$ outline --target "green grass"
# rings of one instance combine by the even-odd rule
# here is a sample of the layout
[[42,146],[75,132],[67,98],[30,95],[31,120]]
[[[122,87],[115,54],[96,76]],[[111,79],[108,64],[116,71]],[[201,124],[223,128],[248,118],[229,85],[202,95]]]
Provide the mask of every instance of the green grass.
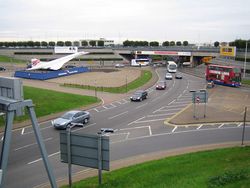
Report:
[[243,79],[242,82],[242,84],[250,85],[250,80]]
[[[100,99],[96,99],[95,97],[89,96],[84,96],[72,94],[53,91],[49,90],[30,87],[24,86],[24,98],[27,99],[32,99],[33,103],[34,105],[35,103],[35,107],[36,117],[40,117],[60,112],[76,108],[87,106],[89,105],[100,101]],[[15,122],[20,122],[29,118],[27,111],[24,116],[18,117],[15,118]],[[4,125],[3,124],[3,119],[1,119],[0,122],[0,126]]]
[[0,55],[0,62],[6,63],[4,62],[9,63],[27,63],[27,61],[21,60],[16,59],[11,57]]
[[212,188],[216,187],[231,188],[239,188],[237,187],[246,188],[250,186],[250,147],[235,147],[233,148],[221,149],[210,151],[199,152],[181,155],[180,156],[170,157],[159,160],[144,163],[106,173],[103,173],[103,184],[98,187],[98,177],[94,177],[74,183],[73,187],[76,188],[118,188],[116,187],[123,188],[163,188],[167,187],[172,188]]
[[70,87],[85,89],[94,90],[96,89],[98,91],[114,93],[125,93],[129,91],[137,88],[143,85],[149,81],[152,77],[152,75],[151,71],[146,70],[142,70],[141,75],[140,77],[133,81],[129,83],[119,87],[98,87],[86,85],[72,84],[68,84],[64,83],[63,86]]

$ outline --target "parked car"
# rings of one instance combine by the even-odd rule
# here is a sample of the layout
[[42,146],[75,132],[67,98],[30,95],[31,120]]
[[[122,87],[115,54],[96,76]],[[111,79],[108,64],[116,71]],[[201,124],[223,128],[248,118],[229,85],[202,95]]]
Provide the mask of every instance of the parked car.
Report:
[[115,68],[122,68],[126,66],[123,64],[117,64],[116,63]]
[[165,78],[167,80],[172,80],[173,78],[171,73],[166,73]]
[[148,95],[147,91],[141,90],[139,90],[135,92],[130,98],[131,101],[141,101],[147,98]]
[[159,90],[165,90],[166,88],[166,81],[159,81],[156,85],[156,89]]
[[209,81],[208,83],[207,81],[207,88],[209,89],[214,87],[215,86],[213,81]]
[[101,133],[114,133],[114,129],[110,128],[101,128]]
[[180,73],[176,73],[175,76],[176,79],[182,79],[182,74]]
[[56,119],[51,121],[52,125],[57,129],[65,129],[70,125],[74,125],[83,126],[83,124],[85,124],[89,122],[90,117],[90,113],[86,111],[80,111],[74,110],[76,111],[71,111],[67,112],[60,117]]
[[5,71],[6,69],[7,68],[1,67],[0,66],[0,71]]

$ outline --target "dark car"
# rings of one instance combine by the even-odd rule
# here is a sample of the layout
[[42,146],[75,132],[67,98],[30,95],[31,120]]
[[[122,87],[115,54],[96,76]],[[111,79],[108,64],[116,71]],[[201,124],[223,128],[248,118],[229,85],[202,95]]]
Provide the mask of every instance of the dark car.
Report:
[[141,101],[147,98],[148,95],[147,91],[141,90],[139,90],[135,92],[130,98],[131,101]]
[[0,66],[0,71],[5,71],[6,69],[7,68],[1,67]]
[[156,85],[156,89],[159,90],[165,90],[166,88],[166,81],[159,81]]
[[114,133],[114,129],[110,128],[101,128],[101,133]]
[[175,76],[176,79],[182,79],[182,74],[178,73],[176,73]]
[[60,117],[56,119],[51,121],[52,125],[57,129],[65,129],[68,127],[66,126],[77,125],[84,126],[82,125],[88,123],[90,116],[89,112],[85,111],[81,111],[75,110],[76,111],[71,111],[67,112],[63,115]]

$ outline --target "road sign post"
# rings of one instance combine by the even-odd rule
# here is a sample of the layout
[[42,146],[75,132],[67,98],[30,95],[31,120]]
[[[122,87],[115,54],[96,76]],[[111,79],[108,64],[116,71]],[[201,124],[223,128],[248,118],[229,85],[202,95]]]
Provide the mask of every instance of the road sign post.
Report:
[[194,108],[193,113],[193,118],[197,118],[199,117],[196,113],[197,109],[196,108],[196,104],[199,104],[204,103],[204,119],[206,116],[206,104],[208,100],[208,95],[206,90],[205,89],[202,89],[197,91],[193,90],[189,91],[192,93],[192,96],[193,110]]

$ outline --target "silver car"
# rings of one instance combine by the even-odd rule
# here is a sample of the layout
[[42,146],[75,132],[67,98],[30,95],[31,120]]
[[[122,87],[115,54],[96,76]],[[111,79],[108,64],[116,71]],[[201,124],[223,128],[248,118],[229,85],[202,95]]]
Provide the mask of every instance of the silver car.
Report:
[[68,112],[67,112],[60,117],[56,119],[51,121],[52,125],[57,129],[65,129],[70,125],[77,125],[84,126],[82,125],[88,123],[90,116],[89,112],[85,111],[70,111]]

